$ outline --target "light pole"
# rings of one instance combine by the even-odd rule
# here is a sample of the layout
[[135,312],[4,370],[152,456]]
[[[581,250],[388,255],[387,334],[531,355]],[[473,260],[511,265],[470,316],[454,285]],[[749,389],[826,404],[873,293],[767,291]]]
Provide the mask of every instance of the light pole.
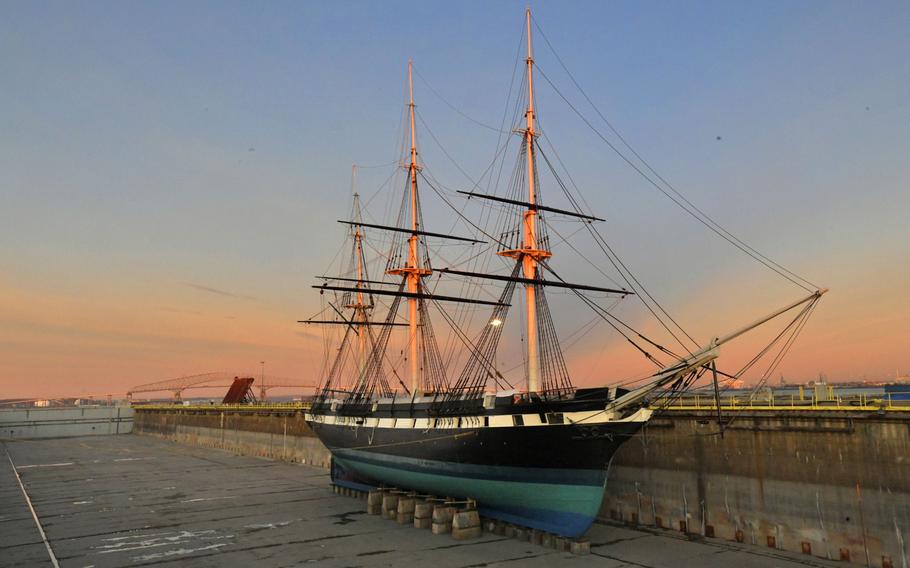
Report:
[[266,390],[264,380],[264,369],[265,361],[260,361],[261,367],[261,371],[260,394],[260,400],[265,403],[266,397]]

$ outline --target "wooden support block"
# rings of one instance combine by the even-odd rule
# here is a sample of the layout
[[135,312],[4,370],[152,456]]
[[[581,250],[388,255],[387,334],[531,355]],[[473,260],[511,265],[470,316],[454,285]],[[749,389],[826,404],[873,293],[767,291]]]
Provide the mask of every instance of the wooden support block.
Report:
[[452,527],[451,523],[440,522],[438,523],[434,521],[432,523],[431,530],[433,534],[448,534],[452,532]]
[[543,533],[541,539],[541,545],[546,548],[555,548],[555,536],[551,533]]
[[408,495],[399,497],[398,502],[396,520],[399,524],[411,524],[413,523],[416,500],[413,496]]
[[431,528],[432,524],[432,518],[421,518],[415,517],[413,521],[414,527],[420,529],[427,529]]
[[368,505],[377,505],[381,508],[383,497],[383,492],[379,491],[370,491],[368,495],[367,500]]
[[463,510],[455,513],[452,519],[452,523],[453,529],[466,529],[475,527],[480,528],[480,520],[479,513],[475,510]]
[[586,555],[590,554],[590,541],[583,539],[579,540],[575,540],[570,542],[570,553],[577,555]]
[[436,504],[433,509],[432,516],[433,523],[451,524],[454,511],[453,507],[442,504]]
[[405,513],[413,515],[416,505],[416,501],[414,497],[408,496],[403,496],[398,498],[397,511],[399,513]]
[[414,519],[432,519],[433,507],[433,503],[426,501],[418,501],[415,503],[414,514]]
[[455,527],[453,523],[452,536],[455,540],[465,540],[479,538],[482,533],[479,523],[475,526],[463,528]]
[[387,493],[383,495],[382,506],[382,516],[386,519],[395,519],[397,516],[397,509],[399,496],[397,494]]

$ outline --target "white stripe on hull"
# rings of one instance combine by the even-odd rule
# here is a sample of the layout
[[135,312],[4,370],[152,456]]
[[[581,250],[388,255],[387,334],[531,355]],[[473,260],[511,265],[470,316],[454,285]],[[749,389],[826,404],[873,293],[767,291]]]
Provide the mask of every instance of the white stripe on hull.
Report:
[[647,422],[653,413],[650,409],[643,408],[628,416],[617,419],[614,413],[603,410],[595,410],[559,413],[563,418],[562,422],[548,422],[541,419],[540,413],[492,415],[481,415],[439,418],[386,418],[347,416],[340,416],[332,414],[313,414],[309,411],[305,415],[305,420],[309,421],[355,427],[380,428],[413,428],[422,430],[433,429],[471,429],[481,427],[542,427],[566,424],[589,424]]

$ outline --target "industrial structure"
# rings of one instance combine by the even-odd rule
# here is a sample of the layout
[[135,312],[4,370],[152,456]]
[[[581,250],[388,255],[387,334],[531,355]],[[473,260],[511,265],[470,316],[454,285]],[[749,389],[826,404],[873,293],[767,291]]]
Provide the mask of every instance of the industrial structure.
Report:
[[182,401],[184,391],[190,389],[224,389],[229,388],[237,377],[259,377],[259,401],[265,401],[269,390],[276,388],[290,388],[306,390],[316,389],[316,385],[307,382],[289,378],[267,375],[263,373],[237,372],[220,371],[185,376],[142,384],[132,387],[127,393],[127,400],[132,400],[135,394],[170,392],[175,402]]

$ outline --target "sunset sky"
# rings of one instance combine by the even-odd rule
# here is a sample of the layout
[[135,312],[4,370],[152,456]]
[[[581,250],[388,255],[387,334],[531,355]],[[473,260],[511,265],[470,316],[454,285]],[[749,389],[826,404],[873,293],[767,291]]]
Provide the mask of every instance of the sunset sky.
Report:
[[[264,359],[269,374],[316,382],[324,351],[320,333],[296,323],[321,309],[314,276],[329,272],[346,230],[335,222],[350,212],[351,164],[362,164],[356,187],[370,203],[371,219],[388,223],[402,194],[400,185],[382,186],[399,160],[407,59],[414,58],[422,163],[449,188],[469,188],[492,160],[500,134],[477,124],[500,125],[523,26],[524,2],[41,2],[5,1],[0,33],[0,397],[122,395],[131,385],[209,371],[256,369]],[[649,163],[692,201],[753,247],[829,291],[779,372],[792,382],[814,379],[821,371],[833,380],[888,378],[910,369],[910,6],[895,2],[532,2],[536,21],[585,92]],[[599,229],[649,289],[700,342],[736,327],[806,293],[751,260],[683,213],[627,166],[587,128],[545,81],[537,80],[541,125],[596,214],[608,220]],[[634,355],[603,326],[595,326],[567,351],[571,370],[582,385],[626,379],[639,371]],[[586,116],[599,121],[541,38],[534,43],[540,68]],[[560,336],[570,337],[593,316],[554,293]],[[427,230],[466,232],[432,193],[424,191]],[[574,281],[592,282],[598,275],[562,247],[551,262]],[[617,305],[616,314],[651,330],[634,298]],[[568,205],[556,187],[541,188],[554,208]],[[505,347],[505,367],[520,363],[520,349]]]

